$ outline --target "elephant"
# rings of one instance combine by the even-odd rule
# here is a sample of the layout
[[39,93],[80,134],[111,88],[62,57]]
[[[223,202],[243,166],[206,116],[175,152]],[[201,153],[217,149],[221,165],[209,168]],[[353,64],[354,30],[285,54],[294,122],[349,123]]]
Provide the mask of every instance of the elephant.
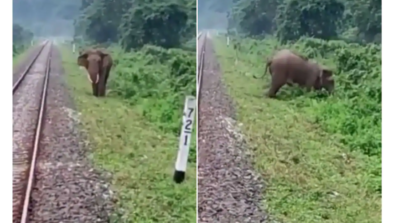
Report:
[[[332,93],[335,87],[335,82],[333,78],[333,71],[330,69],[292,51],[287,49],[283,49],[274,54],[271,58],[267,60],[263,77],[265,76],[268,69],[271,76],[271,85],[267,95],[269,98],[274,98],[281,87],[286,84],[290,86],[294,84],[294,83],[309,90],[313,89],[318,90],[323,88]],[[252,76],[257,79],[259,77]]]
[[97,97],[104,97],[106,93],[106,86],[107,82],[113,62],[111,55],[102,49],[88,49],[81,51],[77,61],[78,65],[86,68],[87,72],[88,80],[91,82],[92,86],[93,95]]

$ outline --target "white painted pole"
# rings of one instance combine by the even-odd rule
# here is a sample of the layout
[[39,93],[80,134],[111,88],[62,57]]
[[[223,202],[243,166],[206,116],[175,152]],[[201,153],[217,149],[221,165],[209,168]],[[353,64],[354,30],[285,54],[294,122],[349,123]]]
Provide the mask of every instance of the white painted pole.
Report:
[[189,152],[189,148],[192,134],[193,130],[193,126],[195,115],[196,105],[196,101],[195,97],[191,96],[187,96],[185,100],[185,104],[184,108],[183,117],[182,116],[183,121],[180,138],[179,145],[179,149],[177,159],[175,164],[174,179],[175,183],[180,183],[184,181],[187,165]]

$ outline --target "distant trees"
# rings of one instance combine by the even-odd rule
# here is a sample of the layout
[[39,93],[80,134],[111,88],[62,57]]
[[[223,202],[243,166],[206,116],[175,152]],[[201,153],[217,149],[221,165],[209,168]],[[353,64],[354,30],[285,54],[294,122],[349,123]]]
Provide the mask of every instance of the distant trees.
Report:
[[30,43],[30,42],[33,38],[34,35],[33,34],[31,31],[24,28],[21,25],[13,23],[13,43],[16,44],[21,44]]
[[81,0],[53,1],[55,0],[13,0],[13,21],[27,28],[37,35],[68,35],[72,36],[73,30],[73,20],[78,14],[81,3]]
[[233,30],[251,36],[256,36],[268,34],[274,34],[282,41],[295,40],[302,36],[306,36],[324,39],[346,38],[353,41],[374,42],[380,42],[381,36],[381,0],[353,0],[349,1],[331,0],[240,0],[235,3],[228,14],[228,19],[229,31]]
[[31,31],[24,28],[21,25],[13,23],[13,55],[17,54],[25,48],[30,43],[34,36],[32,32]]
[[182,43],[195,36],[195,20],[196,12],[195,1],[191,0],[183,0],[167,1],[153,0],[149,1],[145,0],[119,0],[115,1],[101,0],[83,0],[80,10],[80,15],[75,22],[75,36],[80,36],[96,43],[101,43],[118,42],[125,49],[139,48],[146,44],[151,44],[160,46],[166,48],[178,47]]

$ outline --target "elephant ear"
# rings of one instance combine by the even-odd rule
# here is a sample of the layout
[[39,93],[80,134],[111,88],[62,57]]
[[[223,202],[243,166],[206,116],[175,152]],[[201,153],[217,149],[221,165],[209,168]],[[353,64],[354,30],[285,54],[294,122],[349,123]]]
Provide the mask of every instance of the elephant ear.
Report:
[[88,54],[86,53],[81,54],[78,58],[77,63],[80,66],[87,68],[88,66],[88,59],[87,61]]
[[99,51],[103,61],[103,65],[106,66],[107,66],[112,63],[112,59],[109,53],[106,51],[102,49]]

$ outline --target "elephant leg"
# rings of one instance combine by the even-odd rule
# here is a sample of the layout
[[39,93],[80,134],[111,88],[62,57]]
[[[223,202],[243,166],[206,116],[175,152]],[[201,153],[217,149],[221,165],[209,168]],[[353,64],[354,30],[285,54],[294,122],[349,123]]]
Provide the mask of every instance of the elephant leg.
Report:
[[101,76],[99,80],[98,87],[98,94],[100,97],[104,96],[105,88],[104,90],[105,83],[104,83],[105,81],[105,77],[103,76]]
[[308,92],[312,92],[313,91],[313,87],[309,86],[304,86],[305,90]]
[[106,90],[107,82],[109,76],[110,70],[110,68],[106,70],[104,81],[103,90],[103,96],[107,95],[106,94]]
[[99,96],[98,93],[98,84],[92,83],[92,87],[93,95],[97,97]]
[[111,71],[107,70],[105,77],[105,84],[106,86],[107,82],[109,76],[109,72]]
[[281,87],[286,84],[286,80],[279,75],[273,75],[271,81],[271,86],[267,94],[268,97],[273,98],[274,98]]

